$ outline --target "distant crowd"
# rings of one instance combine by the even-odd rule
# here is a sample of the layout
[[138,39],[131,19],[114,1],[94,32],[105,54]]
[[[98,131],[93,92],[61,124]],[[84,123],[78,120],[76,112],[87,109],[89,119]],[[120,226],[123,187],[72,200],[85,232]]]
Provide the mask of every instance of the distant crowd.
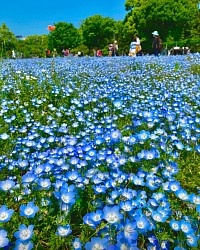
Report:
[[[189,54],[191,50],[187,47],[183,47],[181,48],[177,46],[172,48],[169,50],[166,48],[163,49],[163,43],[158,32],[159,31],[153,31],[152,34],[152,47],[154,56],[165,55],[170,55]],[[130,57],[140,56],[144,55],[143,50],[141,44],[140,38],[138,34],[136,34],[130,44],[130,46],[128,54]],[[118,51],[119,51],[118,43],[115,39],[114,42],[109,44],[108,47],[108,52],[106,56],[105,53],[105,49],[104,52],[104,56],[101,49],[96,50],[95,48],[93,51],[93,55],[94,57],[98,57],[107,56],[112,57],[120,55]],[[85,56],[83,51],[78,51],[75,55],[71,52],[70,48],[66,49],[63,48],[61,52],[62,53],[62,57],[70,57],[72,56],[81,57]],[[54,48],[52,52],[48,49],[47,48],[45,53],[46,57],[47,58],[59,56],[58,55],[56,48]],[[12,57],[13,59],[20,58],[24,58],[23,52],[22,54],[21,52],[19,56],[13,49],[12,51]],[[123,54],[121,55],[125,55],[127,54]]]

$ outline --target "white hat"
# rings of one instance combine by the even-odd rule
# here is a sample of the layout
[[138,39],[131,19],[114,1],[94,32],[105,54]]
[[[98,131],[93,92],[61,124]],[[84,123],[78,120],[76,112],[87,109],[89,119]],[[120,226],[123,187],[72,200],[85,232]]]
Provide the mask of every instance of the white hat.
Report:
[[158,31],[154,31],[153,33],[152,31],[152,35],[159,36]]

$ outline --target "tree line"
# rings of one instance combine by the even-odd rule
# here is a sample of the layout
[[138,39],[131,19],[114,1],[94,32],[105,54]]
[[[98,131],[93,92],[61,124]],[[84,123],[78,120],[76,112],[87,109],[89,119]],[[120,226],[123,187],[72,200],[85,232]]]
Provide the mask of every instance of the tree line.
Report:
[[118,42],[119,54],[127,54],[131,42],[134,38],[135,34],[139,34],[144,53],[152,53],[152,32],[156,29],[159,33],[165,46],[169,48],[177,45],[181,47],[189,46],[192,51],[200,51],[200,4],[199,0],[125,0],[125,8],[127,12],[123,20],[117,21],[109,17],[104,17],[100,15],[91,16],[82,21],[80,27],[76,28],[72,23],[62,22],[55,23],[55,30],[50,31],[48,35],[39,35],[29,36],[24,39],[18,39],[9,29],[4,22],[0,27],[0,56],[4,58],[10,57],[14,48],[18,56],[29,57],[45,57],[45,52],[47,49],[51,51],[55,48],[58,54],[61,55],[63,49],[69,49],[74,54],[81,50],[86,55],[93,55],[93,50],[101,49],[104,55],[108,55],[108,45],[116,40]]

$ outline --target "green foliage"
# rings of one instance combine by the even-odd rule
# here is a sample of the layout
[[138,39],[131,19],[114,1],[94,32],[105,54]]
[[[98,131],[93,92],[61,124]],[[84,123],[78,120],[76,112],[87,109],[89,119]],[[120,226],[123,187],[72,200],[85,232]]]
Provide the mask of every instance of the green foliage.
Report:
[[73,24],[64,22],[59,22],[55,24],[55,30],[51,31],[48,36],[48,47],[51,51],[52,50],[55,48],[56,48],[58,53],[61,54],[62,49],[66,49],[70,48],[71,49],[77,47],[80,43],[81,39],[80,34]]
[[14,49],[17,41],[16,37],[14,35],[9,29],[6,25],[7,24],[3,23],[2,24],[0,27],[0,55],[1,59],[3,57],[8,58],[11,53],[12,49]]
[[144,43],[143,47],[151,47],[151,35],[154,30],[158,30],[159,33],[164,42],[170,37],[174,39],[172,40],[178,41],[182,39],[193,35],[194,37],[198,32],[200,27],[199,22],[199,16],[200,14],[197,5],[197,1],[180,0],[176,1],[170,0],[159,0],[161,1],[153,0],[144,0],[140,1],[136,0],[127,0],[125,4],[126,10],[130,11],[129,12],[126,17],[125,21],[130,27],[130,24],[135,23],[137,30],[141,37],[144,37],[147,42]]
[[90,17],[86,18],[86,20],[82,22],[80,29],[81,29],[83,38],[83,42],[90,50],[95,48],[96,49],[101,49],[103,48],[110,43],[115,39],[115,28],[116,22],[113,18],[105,17],[105,18],[100,15],[95,15]]
[[45,35],[37,36],[39,35],[35,35],[33,36],[29,36],[24,40],[19,40],[17,44],[16,45],[16,50],[18,53],[22,52],[25,58],[38,57],[45,57],[45,51],[47,47],[47,36]]

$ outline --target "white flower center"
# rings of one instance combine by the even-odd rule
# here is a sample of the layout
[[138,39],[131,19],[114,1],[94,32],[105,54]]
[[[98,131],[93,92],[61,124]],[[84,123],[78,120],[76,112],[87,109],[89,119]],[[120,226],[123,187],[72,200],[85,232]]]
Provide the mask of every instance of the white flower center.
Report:
[[101,245],[97,243],[98,244],[95,244],[92,248],[92,250],[102,250],[105,249],[101,246],[103,245]]
[[26,208],[24,212],[26,215],[30,215],[34,213],[32,212],[34,212],[32,208]]
[[118,217],[115,213],[111,213],[106,216],[107,221],[113,223],[117,222],[118,218]]
[[6,212],[2,212],[0,215],[0,221],[6,220],[8,217],[8,213]]
[[19,237],[23,240],[25,240],[29,238],[30,236],[30,231],[27,229],[23,230],[22,229],[20,236],[22,237]]

